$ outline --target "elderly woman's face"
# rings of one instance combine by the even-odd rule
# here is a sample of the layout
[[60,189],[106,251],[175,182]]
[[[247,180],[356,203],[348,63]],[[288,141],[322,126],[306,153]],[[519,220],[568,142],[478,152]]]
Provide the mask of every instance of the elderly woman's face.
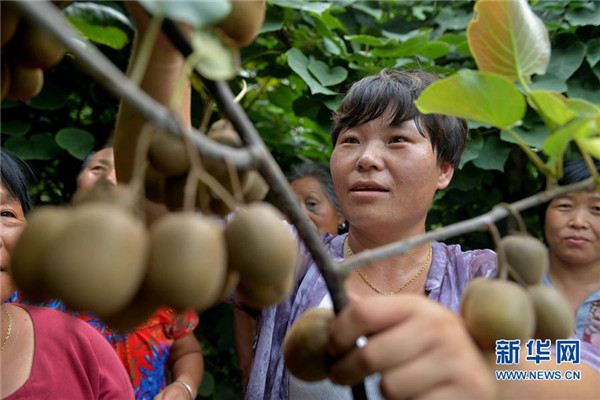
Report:
[[325,192],[324,188],[319,179],[311,176],[307,176],[295,180],[291,182],[291,187],[299,201],[305,214],[314,224],[320,235],[326,232],[333,234],[337,234],[339,224],[343,222],[343,218],[338,214],[332,202]]
[[399,126],[390,126],[388,117],[384,116],[349,129],[339,135],[330,161],[336,194],[344,215],[350,222],[352,227],[393,230],[407,234],[422,232],[427,213],[436,190],[445,188],[449,183],[453,174],[453,167],[448,162],[443,162],[438,165],[430,140],[420,134],[412,120],[406,121]]
[[114,160],[114,153],[113,148],[105,148],[93,154],[88,163],[79,176],[77,182],[78,188],[91,188],[98,180],[103,179],[116,186],[117,181]]
[[22,207],[19,200],[15,199],[6,188],[2,182],[0,185],[0,281],[1,301],[3,302],[11,296],[16,288],[10,272],[11,262],[11,254],[23,229],[26,225],[26,221]]

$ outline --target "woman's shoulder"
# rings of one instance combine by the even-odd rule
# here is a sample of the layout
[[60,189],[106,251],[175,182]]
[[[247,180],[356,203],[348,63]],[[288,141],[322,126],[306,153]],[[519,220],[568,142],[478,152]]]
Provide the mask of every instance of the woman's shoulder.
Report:
[[432,270],[437,268],[445,270],[451,269],[461,271],[470,271],[471,277],[482,276],[490,276],[495,273],[497,268],[496,261],[496,253],[489,249],[481,249],[463,250],[459,244],[447,244],[433,241],[433,255]]

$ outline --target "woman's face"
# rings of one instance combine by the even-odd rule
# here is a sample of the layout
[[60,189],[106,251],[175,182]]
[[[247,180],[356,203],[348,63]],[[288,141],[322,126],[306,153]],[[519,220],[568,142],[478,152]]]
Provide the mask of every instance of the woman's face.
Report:
[[291,182],[291,186],[302,207],[305,214],[315,225],[320,235],[326,232],[333,234],[337,234],[339,224],[343,222],[343,218],[337,212],[332,202],[326,194],[323,186],[317,177],[307,176],[295,180]]
[[3,302],[11,296],[16,288],[10,272],[11,260],[11,254],[23,229],[26,225],[26,221],[22,207],[19,201],[12,196],[2,182],[0,185],[0,285],[1,301]]
[[545,234],[551,255],[568,264],[579,265],[587,265],[600,262],[600,192],[594,191],[579,191],[568,193],[551,201],[546,211],[545,220]]
[[335,191],[344,215],[350,222],[351,226],[360,229],[373,228],[379,230],[387,229],[397,233],[412,235],[423,231],[426,216],[436,190],[445,188],[449,184],[454,170],[450,163],[444,162],[438,165],[430,140],[419,133],[413,121],[407,121],[396,127],[388,125],[389,118],[384,116],[344,131],[338,137],[330,162]]
[[78,188],[88,188],[93,186],[99,179],[105,179],[111,184],[116,185],[117,182],[116,177],[116,173],[114,165],[114,155],[113,148],[106,148],[94,153],[86,166],[79,176],[77,182]]

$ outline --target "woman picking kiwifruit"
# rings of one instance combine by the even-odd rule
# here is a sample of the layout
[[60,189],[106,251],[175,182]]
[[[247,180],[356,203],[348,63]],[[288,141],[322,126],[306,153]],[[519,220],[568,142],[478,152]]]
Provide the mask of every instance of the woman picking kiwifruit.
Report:
[[[600,362],[589,359],[589,348],[582,346],[582,380],[549,382],[496,381],[491,367],[474,342],[457,312],[463,290],[473,278],[496,276],[496,255],[490,250],[461,251],[460,247],[431,242],[415,247],[405,254],[369,264],[351,273],[344,285],[351,302],[331,324],[328,343],[331,365],[326,371],[333,382],[353,386],[367,378],[368,398],[465,399],[527,398],[597,398]],[[349,225],[348,235],[323,235],[324,244],[334,260],[424,233],[427,214],[435,192],[448,186],[467,142],[467,128],[464,120],[445,116],[420,114],[412,103],[435,77],[425,72],[386,70],[357,82],[350,90],[335,115],[332,136],[334,148],[330,163],[336,194]],[[325,380],[312,384],[305,384],[290,377],[285,367],[281,348],[287,331],[310,307],[332,307],[325,284],[309,253],[302,251],[291,295],[282,303],[260,310],[257,343],[245,399],[350,399],[350,388],[333,385]],[[161,79],[149,79],[141,86],[165,105],[170,99],[168,87],[179,76],[174,64],[184,61],[174,52],[165,51],[160,63],[171,66],[166,70],[150,63],[146,76],[160,75]],[[117,128],[117,135],[139,130],[143,122],[138,114],[139,126],[132,126],[129,114],[126,123]],[[124,146],[115,153],[119,178],[119,158],[127,162],[128,148]],[[189,123],[189,102],[179,112]],[[309,338],[304,344],[307,349],[314,345]],[[540,369],[534,364],[524,364],[529,369]],[[570,367],[552,364],[556,370]]]
[[26,216],[31,207],[25,175],[15,159],[0,148],[1,181],[0,186],[0,293],[1,297],[0,326],[1,343],[0,348],[0,397],[7,400],[44,398],[60,400],[68,398],[117,400],[134,398],[133,389],[126,372],[116,354],[107,341],[90,326],[85,323],[58,311],[42,307],[4,303],[16,289],[11,274],[11,253],[26,223]]
[[[600,190],[583,191],[569,192],[550,201],[545,208],[544,217],[545,236],[549,249],[549,272],[544,283],[557,289],[567,300],[573,313],[576,317],[575,334],[579,339],[590,343],[600,349]],[[558,182],[561,186],[578,182],[590,177],[590,170],[582,158],[575,158],[565,162],[563,169],[563,176]],[[600,174],[600,161],[594,160],[594,168]]]

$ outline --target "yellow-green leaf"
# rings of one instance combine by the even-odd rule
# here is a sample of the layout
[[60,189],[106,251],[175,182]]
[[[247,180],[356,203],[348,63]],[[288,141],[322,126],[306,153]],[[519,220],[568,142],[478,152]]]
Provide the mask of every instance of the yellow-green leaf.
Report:
[[467,35],[471,52],[475,59],[478,67],[481,71],[494,72],[507,77],[514,83],[520,75],[528,82],[532,74],[544,74],[550,59],[550,51],[551,47],[547,31],[542,21],[532,12],[526,0],[511,0],[503,1],[479,0],[474,7],[475,14],[467,29]]
[[549,157],[547,164],[552,170],[556,164],[562,157],[569,143],[573,140],[580,141],[595,133],[598,133],[598,127],[594,118],[590,117],[576,117],[555,131],[544,143],[543,150]]
[[544,122],[551,132],[553,132],[559,127],[565,124],[577,115],[569,107],[564,96],[556,92],[541,90],[537,90],[531,92],[528,98],[530,104],[538,113],[542,118]]
[[447,78],[435,82],[425,89],[415,104],[422,113],[433,113],[451,115],[486,123],[504,129],[508,129],[516,123],[524,116],[526,109],[526,103],[524,97],[512,83],[504,77],[496,74],[467,70],[463,70]]
[[587,138],[580,140],[580,144],[582,148],[583,149],[588,152],[594,157],[597,159],[600,159],[600,137],[595,136],[597,137]]

